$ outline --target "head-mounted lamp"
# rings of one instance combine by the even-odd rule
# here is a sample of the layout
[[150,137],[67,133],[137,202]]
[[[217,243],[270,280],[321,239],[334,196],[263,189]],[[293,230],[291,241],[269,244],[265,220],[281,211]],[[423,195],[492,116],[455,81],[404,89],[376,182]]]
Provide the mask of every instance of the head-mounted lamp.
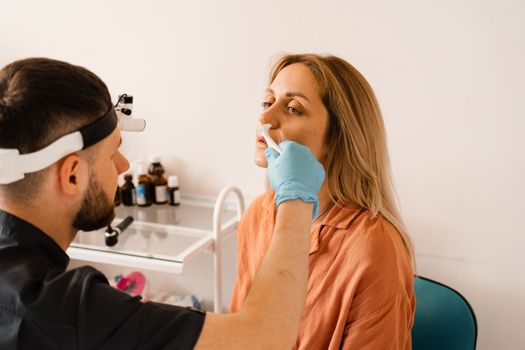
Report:
[[33,153],[21,154],[18,149],[6,149],[0,148],[0,184],[7,184],[15,182],[24,178],[25,174],[35,172],[46,168],[69,154],[85,149],[99,142],[108,136],[118,127],[123,131],[131,131],[140,132],[145,129],[145,120],[132,118],[120,113],[118,118],[113,105],[105,114],[92,123],[76,131],[61,137],[49,145],[42,149]]

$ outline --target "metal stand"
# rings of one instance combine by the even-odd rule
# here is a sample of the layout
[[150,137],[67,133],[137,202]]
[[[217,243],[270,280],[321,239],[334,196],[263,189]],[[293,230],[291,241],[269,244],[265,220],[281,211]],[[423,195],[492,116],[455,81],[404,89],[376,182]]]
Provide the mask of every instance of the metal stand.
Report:
[[244,211],[244,199],[241,190],[235,186],[231,186],[223,189],[218,197],[214,208],[213,225],[214,253],[214,313],[221,313],[223,308],[222,307],[222,250],[221,243],[230,233],[225,235],[221,229],[222,225],[222,214],[224,207],[226,197],[231,193],[235,194],[237,198],[237,222],[239,222]]

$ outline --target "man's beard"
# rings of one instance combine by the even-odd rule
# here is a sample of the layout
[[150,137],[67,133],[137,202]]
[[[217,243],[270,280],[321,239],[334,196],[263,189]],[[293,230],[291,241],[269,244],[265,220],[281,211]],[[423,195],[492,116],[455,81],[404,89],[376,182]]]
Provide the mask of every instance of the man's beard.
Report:
[[73,227],[79,230],[86,231],[91,231],[100,229],[110,224],[115,216],[113,200],[109,200],[100,185],[93,176],[90,176],[90,181],[89,186],[84,195],[80,209],[76,215],[73,223]]

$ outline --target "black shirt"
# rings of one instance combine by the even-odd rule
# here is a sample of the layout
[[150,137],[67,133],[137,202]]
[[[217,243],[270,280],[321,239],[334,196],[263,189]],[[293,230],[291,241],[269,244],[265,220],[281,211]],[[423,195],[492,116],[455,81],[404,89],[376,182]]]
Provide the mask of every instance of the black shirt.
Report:
[[70,258],[52,239],[39,229],[15,216],[0,210],[0,349],[112,349],[192,349],[200,334],[204,322],[205,314],[184,308],[150,302],[142,303],[139,297],[133,297],[110,286],[102,273],[88,266],[66,271]]

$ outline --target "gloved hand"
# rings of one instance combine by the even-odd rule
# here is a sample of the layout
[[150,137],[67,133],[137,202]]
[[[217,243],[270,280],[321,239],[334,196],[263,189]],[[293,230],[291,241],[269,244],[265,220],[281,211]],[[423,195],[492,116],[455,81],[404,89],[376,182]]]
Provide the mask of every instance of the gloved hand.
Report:
[[276,206],[287,200],[300,199],[306,202],[310,202],[314,203],[314,208],[312,218],[316,217],[318,210],[318,200],[317,196],[321,186],[325,178],[325,172],[323,167],[312,153],[309,148],[292,141],[284,141],[279,145],[282,151],[281,154],[270,148],[266,149],[265,154],[268,161],[268,166],[267,171],[270,184],[275,191],[275,198]]

